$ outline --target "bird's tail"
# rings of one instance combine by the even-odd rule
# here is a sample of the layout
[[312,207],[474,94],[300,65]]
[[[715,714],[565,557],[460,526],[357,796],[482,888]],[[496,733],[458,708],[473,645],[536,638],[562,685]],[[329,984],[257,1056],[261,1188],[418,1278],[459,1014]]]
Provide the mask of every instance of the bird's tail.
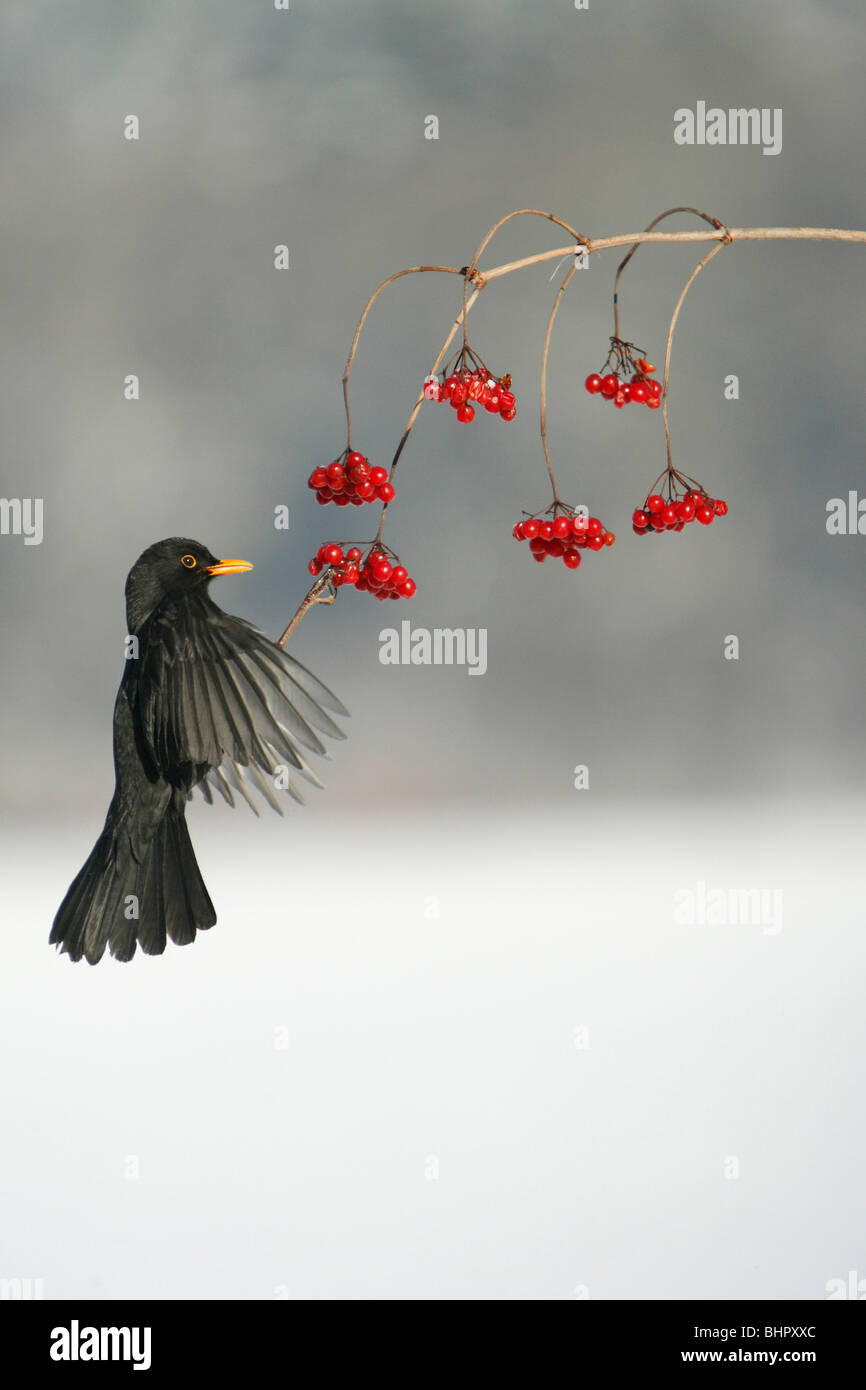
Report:
[[146,845],[136,855],[111,814],[96,845],[68,891],[56,915],[49,940],[76,961],[84,957],[93,965],[101,959],[107,946],[112,956],[124,962],[132,959],[138,942],[145,953],[155,955],[164,952],[167,937],[179,945],[192,943],[198,931],[214,926],[216,915],[197,864],[186,823],[184,801],[176,794]]

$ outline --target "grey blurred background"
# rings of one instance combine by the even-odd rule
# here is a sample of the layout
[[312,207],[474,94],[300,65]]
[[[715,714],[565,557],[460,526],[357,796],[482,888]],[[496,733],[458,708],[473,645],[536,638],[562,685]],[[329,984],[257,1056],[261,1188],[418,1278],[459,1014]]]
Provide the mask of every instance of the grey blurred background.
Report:
[[[44,498],[44,543],[0,537],[2,610],[4,1139],[0,1169],[13,1211],[0,1236],[0,1277],[42,1277],[47,1295],[501,1297],[824,1297],[825,1281],[866,1265],[862,1211],[862,1026],[863,538],[826,535],[826,500],[863,487],[863,248],[832,244],[733,245],[708,265],[686,300],[674,347],[670,409],[675,461],[730,503],[723,523],[644,543],[631,535],[630,514],[665,461],[661,414],[607,409],[581,386],[606,355],[617,252],[600,253],[569,287],[552,339],[548,420],[561,493],[598,511],[619,539],[575,572],[533,564],[510,527],[548,499],[537,425],[539,361],[556,280],[552,262],[491,284],[470,317],[470,341],[516,384],[518,419],[462,425],[427,405],[402,460],[386,537],[419,583],[412,602],[381,606],[351,592],[306,618],[292,646],[351,706],[351,730],[309,806],[279,824],[197,804],[190,813],[194,845],[221,920],[192,950],[91,972],[52,958],[45,943],[54,910],[96,836],[112,790],[110,715],[123,661],[123,579],[148,543],[178,533],[255,562],[253,574],[220,582],[214,597],[277,636],[308,586],[307,561],[323,539],[371,529],[366,511],[317,508],[305,480],[344,446],[340,377],[360,308],[386,274],[417,262],[467,263],[491,222],[521,205],[551,210],[591,237],[637,231],[667,205],[693,203],[735,225],[863,226],[864,19],[858,3],[601,3],[350,4],[88,3],[61,9],[10,0],[1,13],[3,496]],[[386,465],[460,300],[456,278],[417,275],[387,290],[369,318],[351,382],[356,444]],[[660,367],[670,311],[700,249],[643,247],[622,282],[622,327]],[[785,929],[673,927],[671,893],[698,880],[785,890]],[[380,628],[407,616],[415,625],[487,628],[488,672],[379,665]],[[674,145],[673,111],[696,104],[783,108],[783,152]],[[499,233],[481,268],[567,242],[563,232],[522,218]],[[141,400],[122,399],[126,374],[140,376]],[[590,790],[573,790],[575,764],[590,766]],[[740,661],[722,660],[723,639],[738,634]],[[291,269],[272,268],[276,244],[290,246]],[[728,1154],[741,1157],[743,1179],[723,1179]],[[723,399],[726,374],[740,376],[740,400]],[[277,505],[291,507],[291,530],[273,529]],[[127,114],[139,116],[141,140],[122,138]],[[141,1155],[139,1179],[123,1180],[127,1155]],[[593,1044],[575,1049],[573,1029],[587,1024]],[[440,140],[424,140],[427,115],[439,117]]]

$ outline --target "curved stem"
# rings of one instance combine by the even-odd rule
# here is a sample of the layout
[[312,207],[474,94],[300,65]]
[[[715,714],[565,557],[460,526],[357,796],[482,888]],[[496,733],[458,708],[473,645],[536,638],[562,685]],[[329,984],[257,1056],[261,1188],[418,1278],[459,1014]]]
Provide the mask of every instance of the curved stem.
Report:
[[667,405],[669,374],[669,369],[674,331],[681,308],[687,293],[692,284],[706,264],[722,249],[726,242],[721,242],[712,248],[695,267],[682,290],[672,315],[667,338],[664,368],[662,399],[662,409],[667,452],[668,468],[672,468],[670,440]]
[[[644,230],[647,234],[664,219],[677,213],[691,213],[703,219],[717,230],[721,230],[723,226],[719,219],[713,217],[696,208],[688,206],[676,206],[661,213],[648,224]],[[637,241],[632,246],[617,268],[614,285],[613,299],[614,309],[614,336],[619,339],[619,318],[618,291],[621,275],[641,243]]]
[[463,273],[459,268],[439,265],[422,265],[404,269],[391,275],[379,285],[367,301],[358,323],[348,356],[342,379],[345,412],[347,421],[347,449],[351,448],[352,436],[351,414],[348,393],[348,382],[362,331],[367,317],[374,303],[382,291],[398,279],[411,274],[429,272],[449,273],[459,275]]
[[572,265],[561,283],[553,304],[548,322],[542,357],[540,396],[540,430],[545,460],[553,491],[554,503],[561,503],[551,463],[547,437],[546,416],[547,393],[546,388],[547,366],[552,331],[558,310],[565,291],[576,270],[576,265]]
[[481,242],[472,261],[466,269],[467,278],[472,278],[477,266],[479,258],[501,227],[514,218],[528,215],[537,216],[553,222],[571,234],[577,242],[588,247],[590,241],[564,221],[553,214],[536,209],[520,209],[507,214],[492,226]]
[[[465,323],[468,314],[482,290],[484,284],[478,284],[456,319],[430,370],[430,375],[435,374],[445,357],[449,347],[456,333]],[[424,401],[423,390],[419,394],[393,457],[389,474],[389,482],[393,480],[401,454],[415,424],[421,407]],[[389,504],[385,503],[383,507],[375,539],[377,544],[381,539]]]
[[464,349],[467,345],[466,311],[467,303],[467,288],[470,281],[477,284],[478,289],[483,287],[485,277],[477,275],[477,264],[481,255],[501,227],[514,218],[530,215],[549,220],[570,233],[580,245],[588,245],[588,240],[563,220],[551,213],[536,209],[520,209],[511,212],[500,219],[490,228],[481,242],[472,260],[464,270],[463,303],[464,314],[463,323],[463,335]]

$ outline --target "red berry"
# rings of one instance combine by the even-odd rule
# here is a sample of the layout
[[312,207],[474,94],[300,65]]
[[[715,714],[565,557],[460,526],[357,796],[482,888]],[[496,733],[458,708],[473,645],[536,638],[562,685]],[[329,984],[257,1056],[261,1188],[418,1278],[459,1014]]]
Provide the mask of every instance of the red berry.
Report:
[[585,388],[591,394],[596,394],[601,390],[602,384],[602,377],[597,373],[592,373],[585,379]]
[[565,516],[559,516],[554,519],[553,526],[553,532],[555,537],[563,539],[569,535],[571,531],[571,523],[569,518]]
[[658,399],[661,397],[663,388],[661,383],[657,380],[653,380],[647,383],[647,390],[651,399]]
[[406,581],[409,577],[408,572],[403,566],[398,564],[393,567],[390,579],[391,584],[396,588]]
[[345,471],[342,464],[338,461],[334,461],[327,467],[326,472],[329,483],[333,487],[336,482],[342,485],[345,475]]
[[716,499],[714,506],[714,511],[717,516],[723,516],[727,515],[728,509],[727,503],[722,499]]
[[319,467],[312,471],[309,480],[309,484],[313,489],[318,489],[326,485],[327,481],[327,472],[325,468]]
[[588,537],[591,538],[603,535],[605,528],[599,519],[595,517],[590,517],[585,528]]
[[645,530],[649,524],[650,519],[648,512],[642,509],[636,509],[633,513],[632,519],[635,530]]
[[470,423],[475,417],[475,411],[473,405],[468,404],[461,404],[457,410],[457,420],[464,423]]
[[541,538],[548,541],[553,539],[555,534],[553,523],[550,521],[545,521],[541,523],[539,533]]
[[713,507],[706,502],[696,508],[695,515],[698,522],[704,525],[708,525],[714,520],[715,514]]
[[364,455],[356,451],[352,451],[347,456],[345,464],[346,468],[351,469],[360,465],[366,465],[367,460]]
[[685,498],[676,504],[677,518],[684,522],[689,522],[695,517],[695,507],[693,502],[689,498]]
[[341,547],[335,544],[330,544],[324,548],[324,560],[329,564],[335,565],[343,560],[343,552]]
[[540,524],[536,519],[528,519],[522,523],[523,536],[527,539],[532,539],[538,536]]
[[619,380],[615,374],[611,373],[603,377],[600,389],[602,395],[608,399],[615,397],[619,389]]
[[646,401],[646,405],[651,409],[659,409],[661,406],[661,401],[659,397],[655,397],[649,396]]
[[356,489],[356,495],[362,501],[369,501],[373,499],[376,494],[376,487],[370,479],[357,484]]
[[323,567],[322,562],[317,558],[313,558],[308,565],[308,571],[314,577],[321,573]]
[[535,555],[546,553],[547,546],[547,542],[543,537],[536,535],[530,539],[530,549]]
[[388,480],[388,471],[383,467],[377,466],[371,469],[369,476],[369,481],[373,483],[374,487],[377,487],[384,483]]
[[605,543],[602,535],[596,535],[589,537],[587,543],[587,547],[594,551],[597,551],[603,548]]
[[603,537],[604,545],[608,547],[612,546],[615,541],[615,534],[609,531],[606,531]]
[[498,389],[494,388],[489,388],[486,398],[482,397],[485,410],[489,413],[498,413],[500,409],[500,393]]
[[585,538],[588,525],[588,519],[581,512],[571,518],[571,529],[576,536]]
[[652,514],[657,514],[661,512],[665,504],[663,498],[657,494],[653,494],[647,498],[645,506],[646,510]]
[[416,583],[412,578],[408,578],[399,585],[399,595],[406,598],[410,598],[416,593]]
[[507,409],[501,409],[500,412],[501,417],[504,421],[509,422],[513,421],[516,417],[516,407],[511,407]]
[[578,568],[581,562],[581,556],[578,550],[569,547],[564,553],[562,557],[564,565],[571,570]]
[[678,519],[676,507],[670,503],[663,507],[660,514],[666,526],[671,527],[675,525]]
[[632,401],[643,403],[648,399],[648,393],[646,385],[640,380],[636,380],[631,386],[630,396]]
[[380,500],[384,503],[390,502],[395,497],[395,488],[391,484],[386,482],[377,488],[377,494]]
[[463,383],[458,381],[455,385],[450,396],[450,402],[453,408],[457,409],[464,404],[467,398],[467,389]]

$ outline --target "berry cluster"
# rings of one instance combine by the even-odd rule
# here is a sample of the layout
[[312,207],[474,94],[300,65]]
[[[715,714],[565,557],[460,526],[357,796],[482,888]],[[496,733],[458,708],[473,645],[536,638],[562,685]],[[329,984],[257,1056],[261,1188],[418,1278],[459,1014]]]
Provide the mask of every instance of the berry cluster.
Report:
[[701,490],[695,489],[687,492],[680,498],[670,494],[667,501],[658,493],[649,494],[642,506],[633,512],[632,520],[634,533],[644,535],[650,532],[682,531],[687,523],[695,520],[704,525],[710,525],[715,518],[725,516],[728,510],[726,501],[719,499],[713,499]]
[[657,409],[661,407],[662,386],[660,382],[649,378],[645,373],[634,373],[629,381],[622,381],[614,372],[602,376],[598,373],[592,373],[586,378],[585,387],[590,394],[599,394],[603,399],[611,400],[618,409],[630,402],[644,403],[651,409]]
[[516,524],[513,529],[515,540],[529,540],[529,547],[534,559],[542,563],[548,556],[561,557],[565,566],[570,569],[577,569],[581,562],[581,550],[598,551],[614,544],[614,534],[607,530],[598,518],[562,511],[550,518],[531,517]]
[[316,501],[322,505],[332,502],[338,506],[357,505],[378,500],[386,504],[393,499],[396,491],[388,479],[388,471],[383,467],[370,467],[369,462],[361,453],[346,449],[340,457],[325,468],[321,467],[314,469],[308,480],[308,486],[316,492]]
[[613,336],[610,340],[611,345],[607,360],[600,372],[591,373],[585,380],[586,390],[592,395],[598,394],[604,399],[612,401],[618,409],[630,402],[643,403],[652,409],[660,409],[663,387],[650,376],[655,370],[654,366],[642,356],[635,357],[633,352],[643,352],[631,343]]
[[455,409],[458,421],[468,423],[475,419],[475,405],[481,405],[489,414],[499,414],[502,419],[511,422],[516,416],[516,398],[511,389],[512,379],[508,373],[497,379],[468,345],[464,345],[451,364],[445,368],[441,376],[430,374],[423,383],[423,393],[426,399],[436,402],[448,402]]
[[337,543],[327,543],[322,545],[308,566],[309,573],[315,577],[321,574],[327,565],[331,571],[330,577],[335,589],[347,584],[363,591],[369,591],[378,599],[412,598],[416,591],[416,584],[402,565],[392,562],[384,548],[374,545],[364,561],[361,550],[356,545],[345,550]]
[[516,398],[510,389],[510,377],[506,376],[500,379],[489,377],[484,371],[464,372],[457,374],[453,373],[443,380],[436,376],[426,378],[424,384],[424,394],[427,399],[442,402],[447,400],[455,410],[458,421],[469,424],[475,417],[475,403],[482,405],[489,414],[498,414],[504,421],[512,421],[516,416]]

